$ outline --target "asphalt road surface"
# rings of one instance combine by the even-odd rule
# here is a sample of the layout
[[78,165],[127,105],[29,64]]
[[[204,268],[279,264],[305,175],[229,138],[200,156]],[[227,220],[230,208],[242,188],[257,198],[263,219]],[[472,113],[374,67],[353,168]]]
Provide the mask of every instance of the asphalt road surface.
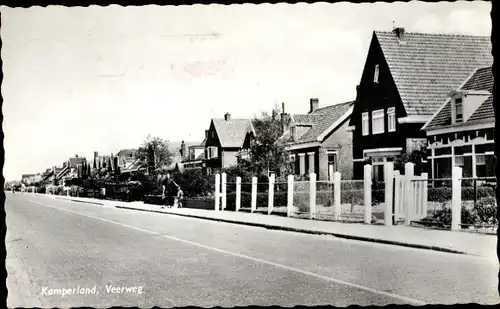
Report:
[[494,304],[500,302],[497,292],[498,262],[484,258],[340,239],[330,236],[309,235],[167,215],[120,209],[48,198],[25,193],[6,193],[7,253],[8,307],[70,307],[81,306],[104,307],[115,306],[166,307],[195,305],[200,307],[258,305],[326,305],[346,306],[352,304],[367,305],[439,303],[443,304],[468,303]]

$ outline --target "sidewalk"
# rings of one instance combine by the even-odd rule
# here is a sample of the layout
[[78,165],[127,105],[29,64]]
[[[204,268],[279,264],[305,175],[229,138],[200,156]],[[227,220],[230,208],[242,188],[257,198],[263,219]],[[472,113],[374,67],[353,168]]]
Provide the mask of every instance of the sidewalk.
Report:
[[180,208],[181,209],[166,208],[162,209],[157,205],[151,205],[140,202],[125,202],[105,200],[37,194],[41,196],[90,203],[117,208],[161,213],[238,224],[313,234],[324,234],[349,239],[396,245],[455,253],[467,254],[497,259],[496,249],[497,241],[496,235],[483,235],[474,233],[436,230],[415,227],[397,226],[388,227],[375,225],[355,224],[319,221],[284,217],[262,214],[227,211],[220,211]]

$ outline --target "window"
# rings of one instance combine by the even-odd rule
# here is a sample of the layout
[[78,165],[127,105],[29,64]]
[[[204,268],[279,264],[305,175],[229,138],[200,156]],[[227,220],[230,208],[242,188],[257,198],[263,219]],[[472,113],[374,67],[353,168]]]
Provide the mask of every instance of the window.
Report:
[[384,111],[382,110],[377,110],[372,112],[372,132],[373,134],[377,134],[384,133]]
[[388,132],[392,132],[396,131],[396,122],[395,109],[396,108],[392,107],[387,110],[388,119]]
[[369,135],[369,117],[368,113],[363,113],[362,116],[362,135],[364,136]]
[[476,155],[476,165],[486,165],[486,159],[485,155]]
[[455,157],[455,166],[464,166],[464,157],[462,156],[459,156]]
[[212,158],[217,158],[218,156],[218,148],[214,146],[215,147],[211,147],[212,149]]
[[215,138],[215,136],[214,131],[211,131],[211,137],[214,138]]
[[377,63],[375,66],[374,79],[374,83],[378,83],[379,81],[379,66]]
[[456,122],[462,122],[463,120],[463,105],[462,98],[456,98],[455,101],[455,118]]

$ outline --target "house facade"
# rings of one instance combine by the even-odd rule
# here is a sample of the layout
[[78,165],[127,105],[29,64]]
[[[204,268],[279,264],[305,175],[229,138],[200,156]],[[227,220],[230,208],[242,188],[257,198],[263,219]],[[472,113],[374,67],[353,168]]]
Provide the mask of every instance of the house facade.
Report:
[[27,185],[31,185],[36,183],[42,181],[42,175],[39,173],[35,174],[23,174],[21,180],[22,178],[22,183],[23,183]]
[[450,178],[453,165],[462,167],[463,178],[474,178],[495,177],[494,136],[494,129],[495,121],[493,105],[493,76],[491,67],[482,67],[474,70],[464,81],[461,86],[450,92],[448,97],[441,107],[422,129],[427,133],[428,145],[428,157],[432,178],[437,179]]
[[327,180],[333,177],[332,172],[341,172],[343,179],[352,179],[352,133],[347,130],[353,108],[354,102],[349,102],[337,104],[319,108],[319,101],[316,97],[309,101],[309,112],[306,114],[292,114],[288,117],[282,138],[286,139],[291,159],[294,163],[296,175],[303,175],[314,173],[318,174],[318,180]]
[[203,169],[205,173],[210,174],[219,172],[223,169],[237,164],[239,155],[241,151],[250,148],[250,143],[255,133],[251,120],[247,119],[233,119],[228,112],[223,119],[212,119],[209,127],[205,145],[205,159],[202,161],[204,165]]
[[209,130],[205,130],[205,138],[200,144],[188,146],[186,156],[182,162],[183,168],[187,170],[194,169],[203,169],[203,161],[205,158],[205,148]]
[[414,150],[425,148],[427,144],[427,136],[421,129],[443,103],[451,89],[457,88],[473,69],[480,66],[491,65],[492,61],[491,50],[491,41],[489,37],[414,33],[406,33],[404,28],[397,28],[390,32],[374,31],[360,82],[357,88],[357,95],[349,127],[353,134],[353,170],[355,179],[363,179],[363,165],[372,163],[374,180],[383,181],[383,164],[394,160],[403,152],[410,153]]

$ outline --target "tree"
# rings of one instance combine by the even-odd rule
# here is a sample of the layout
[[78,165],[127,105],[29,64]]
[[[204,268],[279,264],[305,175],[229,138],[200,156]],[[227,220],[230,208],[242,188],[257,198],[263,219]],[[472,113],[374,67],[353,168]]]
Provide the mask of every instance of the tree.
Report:
[[425,171],[425,164],[427,164],[422,161],[426,161],[426,147],[413,150],[411,153],[405,152],[401,152],[400,156],[397,157],[394,163],[394,170],[398,170],[402,173],[404,173],[405,165],[406,163],[410,162],[415,164],[414,169],[415,174],[418,175]]
[[159,137],[155,137],[148,135],[142,146],[138,148],[137,155],[143,162],[147,163],[150,175],[154,177],[157,175],[157,170],[164,167],[168,166],[172,163],[173,159],[173,154],[169,147],[169,142]]
[[283,126],[281,120],[274,115],[279,115],[279,109],[276,105],[271,115],[264,113],[259,117],[254,118],[252,122],[255,132],[255,136],[253,136],[253,142],[250,143],[249,160],[242,160],[238,169],[244,170],[258,177],[267,177],[269,173],[274,173],[278,176],[288,175],[293,171],[292,167],[292,163],[289,157],[286,141],[280,138],[283,133]]

